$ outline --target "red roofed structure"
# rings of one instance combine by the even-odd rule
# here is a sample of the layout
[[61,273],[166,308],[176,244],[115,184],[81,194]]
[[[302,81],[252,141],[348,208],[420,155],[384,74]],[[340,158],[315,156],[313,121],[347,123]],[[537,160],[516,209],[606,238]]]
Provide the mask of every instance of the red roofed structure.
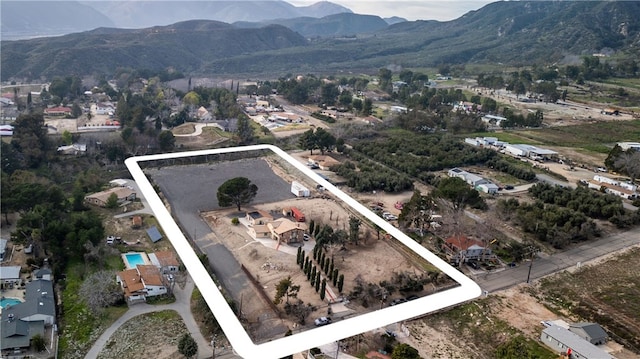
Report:
[[65,107],[59,106],[61,107],[56,107],[48,108],[44,110],[44,114],[48,116],[62,116],[71,115],[72,111],[70,107]]

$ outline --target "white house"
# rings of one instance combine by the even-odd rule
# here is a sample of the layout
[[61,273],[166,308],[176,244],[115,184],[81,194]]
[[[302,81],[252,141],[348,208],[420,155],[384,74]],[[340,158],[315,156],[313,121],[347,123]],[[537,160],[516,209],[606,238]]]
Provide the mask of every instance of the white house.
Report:
[[540,340],[551,349],[558,353],[568,353],[570,358],[591,359],[614,359],[614,357],[610,355],[605,351],[592,344],[586,340],[566,329],[556,325],[551,325],[543,330],[540,337]]
[[622,150],[626,151],[630,149],[633,149],[637,151],[640,151],[640,143],[636,142],[621,142],[616,144],[622,148]]
[[129,302],[133,302],[145,300],[147,297],[161,295],[167,293],[167,289],[158,268],[154,265],[138,265],[133,269],[125,270],[117,274],[116,280],[121,286],[124,292],[125,299]]
[[16,284],[20,282],[20,276],[21,266],[0,266],[0,282],[6,284]]
[[499,188],[498,186],[490,182],[489,183],[485,183],[478,185],[475,189],[482,192],[489,194],[495,194],[498,192]]
[[617,181],[604,176],[595,175],[593,180],[587,181],[588,188],[599,190],[604,190],[604,192],[627,199],[635,199],[638,195],[637,190],[637,186],[629,183],[621,183]]
[[148,256],[152,264],[156,266],[162,274],[171,273],[177,273],[179,270],[179,263],[176,257],[173,252],[169,251],[158,251],[153,253],[149,253]]

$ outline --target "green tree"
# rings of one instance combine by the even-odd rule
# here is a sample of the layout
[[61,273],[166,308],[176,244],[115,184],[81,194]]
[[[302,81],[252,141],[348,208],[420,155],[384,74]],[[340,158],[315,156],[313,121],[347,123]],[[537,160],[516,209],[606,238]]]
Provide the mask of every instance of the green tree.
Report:
[[190,91],[192,92],[189,92],[184,96],[183,101],[186,105],[194,106],[199,106],[201,103],[202,99],[200,95],[196,92],[194,91]]
[[486,112],[495,112],[497,109],[497,102],[493,99],[489,97],[484,97],[482,100],[482,110]]
[[627,173],[626,174],[630,177],[631,183],[635,183],[635,180],[640,177],[640,151],[631,149],[621,153],[618,157],[614,164],[616,169],[617,168]]
[[371,115],[372,114],[373,106],[372,100],[369,98],[365,98],[363,105],[362,114],[362,115],[367,116]]
[[175,144],[175,137],[171,131],[165,130],[160,133],[158,138],[159,142],[160,149],[164,151],[168,151],[174,148]]
[[409,345],[405,343],[402,343],[396,346],[395,346],[392,352],[391,357],[393,359],[419,359],[421,358],[419,354],[418,350]]
[[392,74],[391,70],[385,68],[381,68],[378,73],[379,81],[379,85],[380,89],[388,93],[390,93],[392,89],[391,81],[392,77]]
[[178,351],[183,355],[188,358],[192,358],[197,354],[198,348],[197,344],[193,338],[190,333],[185,333],[180,339],[178,345]]
[[43,116],[40,112],[40,114],[33,114],[19,115],[14,124],[14,128],[12,140],[12,144],[16,150],[20,153],[26,167],[36,168],[46,157],[46,152],[49,142]]
[[232,204],[237,206],[239,212],[241,209],[241,205],[250,203],[257,194],[258,188],[255,184],[252,184],[250,180],[244,177],[236,177],[225,182],[218,188],[217,195],[219,206],[224,207],[230,206]]
[[336,100],[340,93],[338,88],[336,84],[330,83],[326,83],[321,86],[321,104],[327,106],[332,106],[336,104]]
[[281,280],[276,286],[276,293],[273,302],[275,304],[279,304],[282,302],[282,298],[286,296],[286,302],[289,303],[289,297],[297,297],[297,294],[300,289],[300,285],[293,285],[290,275],[286,278]]
[[316,137],[312,128],[302,134],[299,139],[298,141],[298,145],[304,150],[310,150],[310,155],[313,155],[313,150],[317,148],[318,148]]
[[36,352],[41,352],[45,350],[46,348],[46,342],[44,337],[40,334],[35,334],[31,339],[31,345]]
[[316,140],[317,145],[323,155],[327,151],[332,150],[335,146],[336,142],[336,138],[328,132],[322,128],[317,128],[314,134]]
[[64,130],[62,134],[62,138],[63,142],[67,145],[71,145],[73,142],[73,137],[71,133],[67,130]]
[[350,216],[349,219],[349,241],[354,244],[357,245],[358,243],[359,231],[361,223],[360,219],[354,216]]
[[254,134],[254,130],[251,124],[249,119],[245,116],[239,116],[237,124],[237,129],[236,133],[238,137],[238,142],[240,145],[244,145],[248,144],[253,143],[255,137]]
[[435,192],[436,196],[449,200],[453,204],[454,210],[463,210],[468,205],[473,207],[482,208],[486,205],[480,196],[478,191],[469,187],[469,185],[462,179],[455,177],[450,177],[441,180]]
[[108,198],[106,202],[106,208],[108,208],[112,209],[118,207],[118,195],[117,197],[116,193],[112,193]]

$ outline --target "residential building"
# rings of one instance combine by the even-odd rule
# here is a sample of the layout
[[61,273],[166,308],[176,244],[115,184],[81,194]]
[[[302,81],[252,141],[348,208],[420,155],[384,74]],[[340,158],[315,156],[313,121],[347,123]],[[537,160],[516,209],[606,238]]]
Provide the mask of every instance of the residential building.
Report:
[[21,270],[21,266],[0,266],[0,283],[12,285],[19,283],[21,279],[20,274]]
[[475,189],[481,192],[483,192],[489,194],[494,194],[498,193],[499,189],[499,186],[489,182],[490,183],[483,183],[476,186]]
[[474,239],[461,235],[455,235],[445,240],[443,248],[449,255],[453,257],[453,261],[457,263],[464,262],[471,260],[477,260],[482,261],[496,257],[492,253],[491,249],[484,246],[484,245],[480,240]]
[[125,299],[129,303],[134,303],[140,301],[145,301],[147,297],[161,295],[167,293],[167,289],[160,273],[159,268],[154,265],[137,265],[135,268],[122,271],[117,274],[116,280],[121,286],[124,292]]
[[551,325],[543,330],[540,337],[541,342],[542,342],[557,353],[568,353],[570,358],[575,359],[615,359],[611,355],[582,338],[576,334],[566,329],[556,325]]
[[627,151],[631,149],[638,151],[640,151],[640,143],[636,142],[621,142],[616,144],[621,147],[622,150]]
[[53,279],[52,276],[52,272],[50,269],[46,268],[43,268],[33,271],[33,275],[36,279],[40,279],[50,281]]
[[493,184],[489,181],[477,175],[470,173],[459,168],[454,168],[448,171],[449,177],[455,177],[459,178],[463,180],[470,185],[475,188],[483,184]]
[[87,152],[87,148],[86,144],[82,144],[74,143],[76,144],[60,146],[56,149],[59,154],[68,155],[77,155],[81,153]]
[[604,344],[608,341],[608,336],[605,330],[597,323],[582,322],[580,323],[575,323],[570,325],[569,330],[570,331],[575,334],[594,345],[599,345]]
[[112,116],[115,112],[115,108],[113,104],[111,103],[97,103],[95,106],[95,114],[98,115],[108,115]]
[[[587,182],[588,188],[594,189],[599,191],[603,191],[607,193],[627,199],[634,199],[639,195],[636,191],[637,187],[634,186],[630,187],[635,189],[633,190],[629,189],[622,186],[616,181],[617,185],[615,184],[611,184],[610,181],[604,182],[600,182],[601,178],[600,180],[595,179]],[[601,177],[600,175],[596,177]]]
[[245,217],[249,224],[249,225],[253,226],[260,225],[267,225],[265,224],[274,220],[273,216],[268,213],[269,212],[258,210],[255,210],[251,211],[247,211]]
[[121,204],[128,201],[133,201],[136,197],[136,193],[131,189],[124,187],[115,187],[104,191],[85,196],[85,202],[102,207],[106,207],[109,198],[112,194],[116,194],[118,203]]
[[4,308],[1,313],[0,346],[0,350],[18,350],[29,347],[32,338],[36,335],[44,336],[45,329],[56,323],[56,313],[53,286],[51,281],[42,279],[38,279],[30,282],[25,285],[25,301],[21,303]]
[[158,251],[153,253],[148,254],[150,261],[159,269],[162,274],[173,273],[178,273],[180,264],[178,260],[173,252],[169,251]]
[[44,110],[44,115],[52,117],[59,117],[70,116],[72,113],[72,109],[68,107],[64,107],[60,106],[58,107],[54,107],[48,108]]
[[481,119],[483,122],[492,127],[501,127],[502,122],[507,120],[507,118],[501,116],[489,115],[484,115]]
[[303,235],[307,232],[308,226],[304,223],[298,222],[294,222],[286,218],[282,218],[268,223],[267,226],[269,229],[271,234],[271,238],[277,241],[289,244],[294,243],[299,243],[303,241]]

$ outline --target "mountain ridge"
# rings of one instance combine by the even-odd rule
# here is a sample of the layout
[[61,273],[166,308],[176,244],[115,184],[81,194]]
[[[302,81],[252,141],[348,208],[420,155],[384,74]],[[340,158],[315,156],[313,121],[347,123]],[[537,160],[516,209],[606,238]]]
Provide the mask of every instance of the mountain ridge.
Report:
[[[124,31],[101,29],[101,36],[78,34],[49,39],[2,42],[2,78],[65,75],[70,69],[90,74],[97,72],[113,72],[117,66],[162,70],[170,67],[186,73],[210,75],[228,74],[267,75],[274,76],[294,72],[311,73],[366,69],[371,72],[390,65],[413,68],[432,67],[439,64],[492,63],[510,64],[515,66],[560,63],[566,60],[601,52],[634,59],[640,56],[640,2],[556,2],[518,1],[492,3],[448,22],[420,21],[397,23],[369,33],[361,33],[348,38],[316,38],[309,40],[302,35],[280,25],[270,25],[259,29],[240,28],[227,24],[212,22],[183,22],[169,26]],[[344,18],[358,15],[340,14]],[[79,58],[67,57],[70,52]],[[208,47],[205,52],[197,46]],[[68,63],[76,63],[69,69]]]

